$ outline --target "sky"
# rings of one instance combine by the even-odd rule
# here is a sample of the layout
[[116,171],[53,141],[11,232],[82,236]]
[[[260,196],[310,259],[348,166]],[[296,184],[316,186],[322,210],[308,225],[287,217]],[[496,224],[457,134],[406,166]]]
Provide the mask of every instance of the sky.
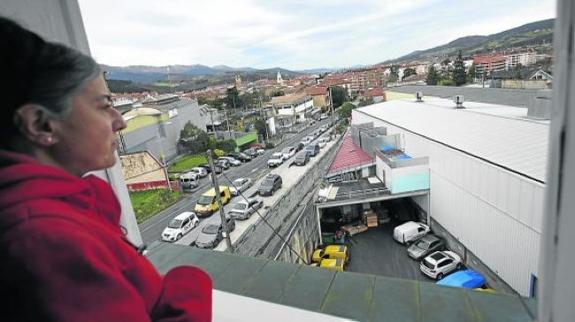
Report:
[[428,0],[292,0],[288,1],[250,0],[79,0],[82,15],[92,54],[99,63],[116,66],[143,65],[155,66],[200,64],[209,66],[224,65],[235,67],[269,68],[278,67],[294,70],[321,68],[338,68],[374,64],[410,53],[444,44],[457,38],[472,35],[487,35],[536,21],[556,17],[556,4],[554,0],[458,0],[450,1]]

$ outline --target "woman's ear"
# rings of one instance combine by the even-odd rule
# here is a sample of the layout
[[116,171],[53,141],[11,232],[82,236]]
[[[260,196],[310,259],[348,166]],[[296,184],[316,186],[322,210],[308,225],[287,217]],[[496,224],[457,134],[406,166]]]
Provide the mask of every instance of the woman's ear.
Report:
[[57,138],[54,134],[54,123],[55,119],[52,113],[42,106],[37,104],[25,104],[17,110],[14,116],[14,121],[20,132],[23,136],[31,142],[43,146],[50,146],[57,142]]

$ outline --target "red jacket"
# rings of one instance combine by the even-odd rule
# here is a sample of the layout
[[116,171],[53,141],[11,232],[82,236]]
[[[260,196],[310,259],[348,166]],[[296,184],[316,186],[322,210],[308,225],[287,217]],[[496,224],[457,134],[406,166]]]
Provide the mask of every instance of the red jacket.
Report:
[[40,164],[33,159],[23,155],[0,150],[0,299],[0,321],[96,321],[100,322],[157,321],[211,321],[212,284],[210,277],[200,269],[192,267],[178,267],[162,277],[144,256],[139,255],[135,248],[125,237],[119,225],[120,205],[111,188],[106,182],[93,176],[78,178],[60,169]]

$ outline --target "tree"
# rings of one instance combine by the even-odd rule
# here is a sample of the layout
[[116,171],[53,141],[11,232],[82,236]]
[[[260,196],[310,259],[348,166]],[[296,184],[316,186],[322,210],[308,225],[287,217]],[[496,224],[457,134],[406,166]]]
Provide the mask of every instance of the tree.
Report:
[[254,123],[254,126],[257,131],[259,135],[261,135],[266,138],[266,140],[268,139],[266,135],[267,131],[266,130],[266,123],[265,121],[261,119],[257,119]]
[[227,88],[225,102],[228,108],[232,108],[236,109],[241,107],[241,102],[237,88],[235,86],[233,87]]
[[285,92],[281,90],[277,89],[279,90],[275,90],[271,92],[270,96],[273,97],[284,96],[285,94]]
[[466,73],[461,50],[460,50],[454,63],[453,77],[453,81],[457,87],[465,84],[466,82]]
[[392,83],[397,82],[399,78],[399,66],[397,65],[392,65],[390,68],[390,74],[388,78],[388,81]]
[[337,111],[340,117],[345,120],[347,121],[351,116],[352,111],[355,107],[356,106],[349,102],[345,102],[345,103],[341,105],[339,109]]
[[360,101],[358,107],[361,107],[370,105],[374,104],[373,98],[369,97],[369,98],[360,99]]
[[336,108],[340,106],[345,102],[349,101],[349,98],[347,94],[347,90],[344,88],[337,86],[335,86],[331,87],[332,102],[334,107]]
[[467,78],[468,82],[474,82],[476,77],[476,65],[473,63],[470,67],[467,73]]
[[406,68],[404,71],[402,80],[412,75],[416,75],[417,74],[414,68]]
[[428,70],[426,81],[427,85],[437,85],[437,84],[439,80],[439,75],[437,71],[433,65],[431,65]]
[[208,134],[197,127],[188,121],[180,132],[179,144],[188,152],[194,154],[204,152],[208,149],[210,139]]

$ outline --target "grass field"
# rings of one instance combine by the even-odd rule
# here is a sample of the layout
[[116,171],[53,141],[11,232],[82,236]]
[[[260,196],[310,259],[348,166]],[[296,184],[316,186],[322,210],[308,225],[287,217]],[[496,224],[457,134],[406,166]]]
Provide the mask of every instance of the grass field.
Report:
[[160,211],[166,208],[181,199],[182,195],[180,192],[176,192],[163,189],[158,189],[152,190],[134,192],[129,193],[138,224],[153,216]]
[[207,164],[207,159],[205,155],[197,154],[199,155],[192,155],[183,157],[179,159],[171,165],[168,169],[169,172],[184,172],[189,170],[194,167],[196,167],[200,165]]

